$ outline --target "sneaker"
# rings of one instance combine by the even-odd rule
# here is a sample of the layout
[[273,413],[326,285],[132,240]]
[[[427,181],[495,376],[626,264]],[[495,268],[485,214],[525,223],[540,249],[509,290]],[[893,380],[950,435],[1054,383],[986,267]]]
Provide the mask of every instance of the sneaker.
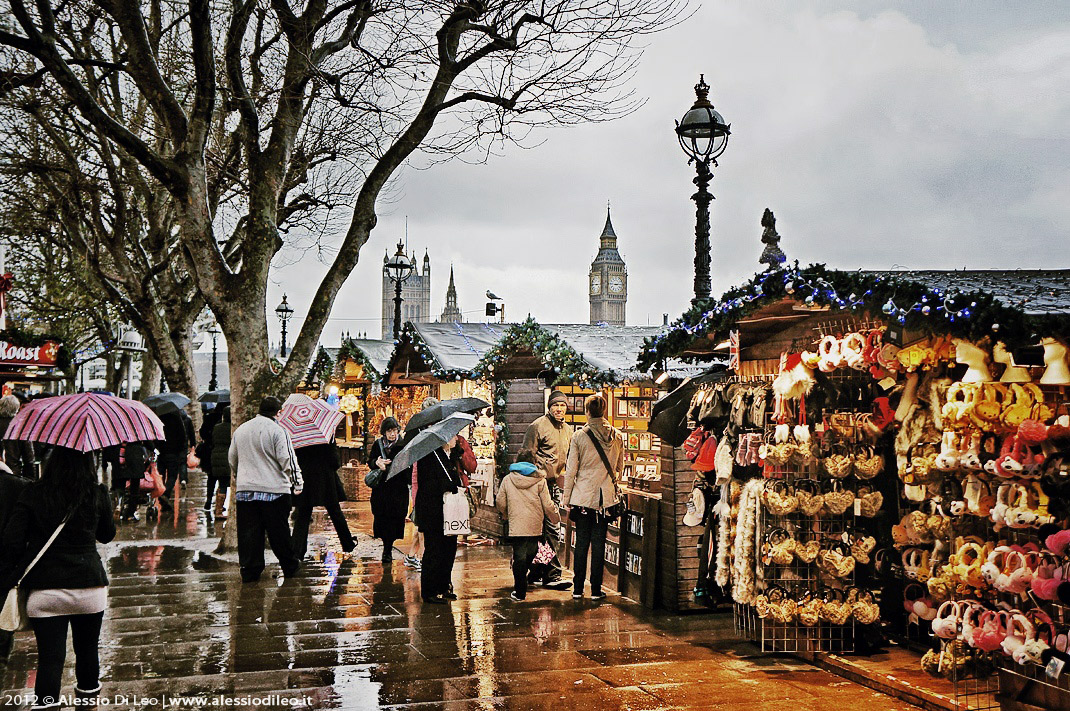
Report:
[[403,559],[403,566],[410,568],[415,568],[419,561],[413,556],[409,555],[405,555]]
[[603,592],[595,592],[597,593],[592,593],[591,597],[592,601],[600,601],[606,599],[607,595]]
[[563,579],[559,579],[557,580],[543,583],[543,587],[554,590],[566,590],[572,587],[572,583]]
[[583,599],[583,595],[582,591],[577,591],[572,594],[572,598],[575,600]]
[[441,593],[441,597],[446,600],[458,600],[458,596],[454,592],[450,591],[442,594]]
[[421,571],[422,569],[422,562],[420,559],[416,559],[412,567],[414,571]]
[[525,596],[519,596],[515,591],[511,591],[509,596],[511,600],[519,602],[526,600]]

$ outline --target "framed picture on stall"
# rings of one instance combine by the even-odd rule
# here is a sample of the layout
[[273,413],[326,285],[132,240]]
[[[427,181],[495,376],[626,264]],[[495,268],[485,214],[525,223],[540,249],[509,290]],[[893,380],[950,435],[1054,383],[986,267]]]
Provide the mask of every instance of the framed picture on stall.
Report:
[[636,452],[639,448],[639,438],[638,434],[633,433],[628,435],[628,449]]
[[638,401],[634,400],[627,401],[628,411],[628,416],[632,418],[639,418],[639,405]]
[[644,418],[649,418],[651,414],[651,401],[647,400],[642,400],[638,402],[639,417]]
[[651,387],[645,387],[641,388],[642,397],[654,397],[654,389]]
[[616,415],[619,417],[627,417],[628,413],[628,401],[617,397],[616,401]]
[[633,478],[633,469],[632,465],[628,464],[623,467],[623,479],[629,479]]
[[639,433],[639,446],[640,450],[651,450],[651,436],[649,432]]

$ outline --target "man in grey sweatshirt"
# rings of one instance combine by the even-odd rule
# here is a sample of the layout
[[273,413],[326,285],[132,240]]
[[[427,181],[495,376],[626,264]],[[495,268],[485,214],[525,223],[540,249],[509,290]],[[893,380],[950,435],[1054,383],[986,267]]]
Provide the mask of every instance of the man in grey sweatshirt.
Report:
[[282,403],[275,397],[266,397],[260,404],[258,415],[240,426],[234,432],[228,454],[229,464],[234,477],[236,502],[239,563],[243,582],[258,581],[265,567],[264,550],[265,532],[272,550],[278,559],[284,575],[291,578],[301,565],[292,548],[289,514],[291,507],[291,495],[301,494],[303,481],[289,435],[275,420]]

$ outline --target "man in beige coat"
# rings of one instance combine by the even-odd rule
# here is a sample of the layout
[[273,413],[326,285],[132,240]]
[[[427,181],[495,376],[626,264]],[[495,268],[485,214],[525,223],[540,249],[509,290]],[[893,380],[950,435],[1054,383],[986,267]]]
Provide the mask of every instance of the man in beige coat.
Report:
[[[573,433],[572,427],[564,421],[567,405],[567,396],[556,390],[549,395],[547,414],[536,419],[527,429],[522,449],[533,452],[538,477],[545,478],[552,501],[559,501],[560,484]],[[557,555],[560,543],[560,533],[558,528],[547,519],[544,523],[543,540],[554,549],[555,555],[548,565],[535,565],[530,572],[530,582],[561,590],[567,589],[571,585],[562,579],[563,567]]]
[[[563,503],[569,508],[569,517],[575,524],[574,587],[573,598],[582,598],[587,568],[588,550],[591,557],[591,591],[593,600],[603,600],[605,596],[601,589],[603,579],[606,536],[609,520],[604,511],[619,500],[617,479],[623,466],[624,450],[620,432],[605,421],[606,401],[602,395],[592,395],[584,402],[589,423],[574,435],[565,470]],[[599,446],[608,461],[608,467],[599,451]]]
[[507,522],[509,539],[513,549],[512,565],[514,584],[510,597],[517,602],[526,598],[528,571],[536,554],[538,543],[542,535],[544,519],[548,519],[556,525],[561,522],[556,504],[551,500],[546,482],[543,478],[538,477],[533,455],[530,451],[522,450],[502,482],[496,500],[496,507]]

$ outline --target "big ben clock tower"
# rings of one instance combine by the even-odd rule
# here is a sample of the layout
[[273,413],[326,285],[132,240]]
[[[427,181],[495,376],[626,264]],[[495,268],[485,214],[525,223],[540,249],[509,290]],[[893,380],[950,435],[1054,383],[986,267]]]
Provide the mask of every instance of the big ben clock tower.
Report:
[[622,326],[626,323],[627,281],[626,266],[617,249],[617,240],[607,207],[607,219],[600,240],[600,248],[591,266],[589,277],[590,324],[603,323]]

